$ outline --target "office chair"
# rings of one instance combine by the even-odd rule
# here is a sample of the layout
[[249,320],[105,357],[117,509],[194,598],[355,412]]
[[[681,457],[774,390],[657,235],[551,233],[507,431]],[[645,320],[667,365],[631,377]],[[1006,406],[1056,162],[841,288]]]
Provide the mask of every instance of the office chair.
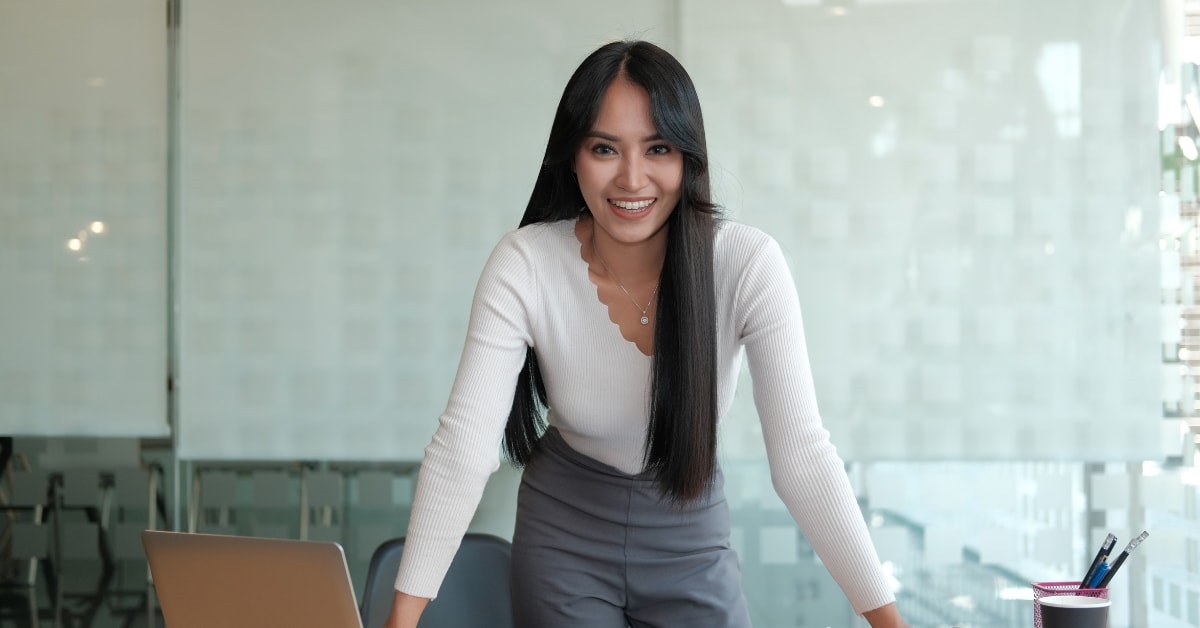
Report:
[[[510,585],[511,544],[506,540],[486,534],[467,533],[455,556],[437,597],[426,608],[419,623],[419,628],[513,628]],[[364,628],[381,628],[390,613],[395,593],[394,584],[404,543],[404,537],[384,541],[372,554],[360,609]]]

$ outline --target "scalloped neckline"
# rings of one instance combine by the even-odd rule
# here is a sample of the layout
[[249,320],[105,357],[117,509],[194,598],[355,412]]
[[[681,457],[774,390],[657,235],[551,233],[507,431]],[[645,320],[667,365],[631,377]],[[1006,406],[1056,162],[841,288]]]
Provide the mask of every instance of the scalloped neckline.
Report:
[[[634,305],[611,277],[606,283],[599,278],[606,274],[592,246],[592,234],[595,227],[593,218],[582,212],[574,227],[574,234],[580,245],[580,257],[587,267],[587,278],[596,288],[596,297],[600,304],[606,307],[610,322],[616,326],[623,340],[633,345],[639,353],[646,357],[653,357],[653,344],[656,321],[656,303],[646,311],[652,321],[647,325],[640,325],[641,312],[633,309]],[[628,319],[623,323],[618,318],[623,316]],[[628,312],[634,312],[637,316],[628,316]]]

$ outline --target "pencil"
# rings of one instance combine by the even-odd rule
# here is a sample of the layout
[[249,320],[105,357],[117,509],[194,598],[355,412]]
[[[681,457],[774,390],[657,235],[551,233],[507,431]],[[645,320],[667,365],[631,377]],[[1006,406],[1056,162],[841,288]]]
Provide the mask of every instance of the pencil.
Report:
[[1148,536],[1148,531],[1144,531],[1131,541],[1124,550],[1120,553],[1099,583],[1097,588],[1102,588],[1106,587],[1119,568],[1127,558],[1131,552],[1139,546]]

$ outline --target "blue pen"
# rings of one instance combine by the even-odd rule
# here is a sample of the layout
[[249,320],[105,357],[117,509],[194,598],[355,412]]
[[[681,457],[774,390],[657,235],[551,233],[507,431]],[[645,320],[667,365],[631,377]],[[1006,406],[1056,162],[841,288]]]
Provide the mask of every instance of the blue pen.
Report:
[[1088,583],[1086,588],[1098,588],[1099,584],[1110,569],[1109,563],[1105,562],[1100,564],[1092,578]]

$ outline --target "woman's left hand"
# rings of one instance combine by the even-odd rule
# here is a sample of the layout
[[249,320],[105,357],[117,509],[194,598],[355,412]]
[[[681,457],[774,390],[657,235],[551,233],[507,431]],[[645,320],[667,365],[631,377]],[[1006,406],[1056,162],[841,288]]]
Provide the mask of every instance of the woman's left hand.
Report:
[[903,619],[900,614],[896,604],[894,602],[862,614],[872,628],[908,628],[908,624]]

